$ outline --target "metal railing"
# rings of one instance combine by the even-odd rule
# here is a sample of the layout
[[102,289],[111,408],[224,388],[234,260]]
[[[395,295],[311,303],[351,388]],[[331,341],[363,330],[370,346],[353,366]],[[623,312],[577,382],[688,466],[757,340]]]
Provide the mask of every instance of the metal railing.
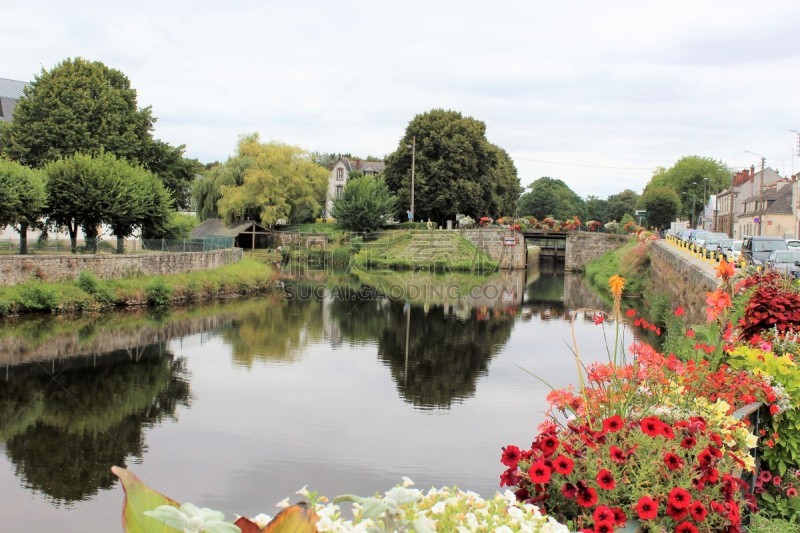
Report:
[[[234,239],[230,237],[214,237],[201,239],[151,239],[125,240],[125,253],[172,252],[203,252],[234,247]],[[29,239],[27,243],[27,253],[32,255],[71,254],[71,243],[69,239],[47,239],[43,240]],[[116,253],[117,243],[116,237],[92,240],[78,241],[76,251],[80,254],[91,254],[95,253],[108,254]],[[18,254],[20,249],[20,239],[0,239],[0,255],[11,255]]]

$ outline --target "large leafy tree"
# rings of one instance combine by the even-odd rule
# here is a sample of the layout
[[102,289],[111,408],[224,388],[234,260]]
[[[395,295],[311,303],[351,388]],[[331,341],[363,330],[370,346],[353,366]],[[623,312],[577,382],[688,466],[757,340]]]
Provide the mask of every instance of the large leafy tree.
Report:
[[134,228],[146,225],[156,226],[167,222],[170,212],[168,198],[162,184],[150,173],[108,153],[101,153],[95,156],[79,154],[50,163],[46,166],[48,202],[48,221],[54,225],[66,227],[69,232],[73,254],[77,249],[77,228],[83,229],[85,237],[91,241],[97,237],[97,228],[104,223],[110,224],[119,239],[131,234]]
[[381,227],[385,221],[396,210],[396,199],[389,190],[382,177],[372,176],[362,176],[354,179],[350,178],[344,188],[342,195],[335,200],[332,213],[338,224],[351,231],[373,231]]
[[582,199],[562,180],[548,177],[542,177],[531,184],[528,191],[521,196],[518,203],[518,214],[524,216],[533,216],[540,219],[549,216],[559,219],[567,219],[576,215],[583,220],[585,207]]
[[387,186],[398,197],[398,214],[402,217],[411,204],[412,158],[414,154],[414,208],[416,220],[431,219],[442,225],[449,219],[454,219],[457,213],[463,213],[474,218],[486,215],[496,216],[514,213],[515,188],[519,190],[519,183],[513,163],[505,152],[487,141],[485,123],[455,111],[435,109],[414,117],[409,123],[397,149],[387,157],[385,173]]
[[609,221],[615,221],[620,222],[627,215],[634,217],[637,204],[639,199],[639,195],[631,189],[626,189],[617,194],[609,196],[607,200],[607,209],[606,214]]
[[16,162],[0,158],[0,228],[10,224],[20,235],[20,254],[27,254],[27,232],[30,227],[41,227],[41,218],[44,213],[47,202],[44,179],[41,171],[31,169]]
[[646,210],[646,214],[648,225],[657,228],[663,228],[669,225],[675,218],[681,206],[680,198],[674,190],[668,187],[649,187],[643,194],[640,199],[640,204],[642,208]]
[[731,170],[723,163],[708,157],[694,156],[687,156],[680,159],[670,168],[658,168],[645,188],[668,187],[675,191],[683,201],[681,213],[695,220],[707,201],[709,195],[730,185],[731,179]]
[[188,207],[189,188],[200,165],[196,161],[183,159],[184,146],[174,147],[152,138],[154,120],[150,107],[138,108],[137,96],[128,79],[121,71],[81,58],[68,58],[50,70],[43,70],[26,89],[15,108],[14,120],[0,131],[0,148],[5,155],[30,167],[40,168],[49,162],[78,153],[96,154],[105,151],[139,164],[159,175],[169,189],[176,207]]
[[589,195],[585,200],[585,212],[587,221],[594,220],[604,223],[609,221],[608,216],[608,201],[593,195]]
[[245,160],[242,184],[220,185],[218,189],[219,198],[216,207],[220,215],[228,222],[245,219],[259,220],[266,225],[274,225],[278,220],[285,219],[292,223],[305,221],[313,217],[321,208],[327,186],[328,170],[313,162],[301,148],[273,142],[260,143],[257,136],[249,136],[240,140],[238,152]]

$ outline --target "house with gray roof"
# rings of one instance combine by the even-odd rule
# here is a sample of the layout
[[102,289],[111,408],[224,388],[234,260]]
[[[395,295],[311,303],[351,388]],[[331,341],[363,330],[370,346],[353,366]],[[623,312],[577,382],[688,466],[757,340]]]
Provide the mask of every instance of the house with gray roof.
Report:
[[795,218],[793,208],[793,201],[795,184],[787,180],[782,180],[769,187],[765,187],[764,191],[743,199],[744,211],[738,218],[738,235],[745,236],[754,236],[761,235],[766,236],[793,237],[795,229]]
[[385,162],[381,161],[365,161],[340,157],[331,170],[329,177],[328,191],[327,191],[324,217],[330,216],[336,199],[340,197],[351,174],[354,170],[366,176],[383,174],[385,167]]
[[212,240],[216,238],[228,238],[233,239],[234,246],[246,249],[257,249],[269,247],[271,232],[257,221],[248,220],[235,222],[227,225],[224,220],[219,218],[206,219],[206,220],[191,230],[190,237],[194,240]]
[[29,84],[25,82],[3,78],[0,78],[0,121],[10,121],[12,117],[14,108],[18,100],[23,96],[25,87]]

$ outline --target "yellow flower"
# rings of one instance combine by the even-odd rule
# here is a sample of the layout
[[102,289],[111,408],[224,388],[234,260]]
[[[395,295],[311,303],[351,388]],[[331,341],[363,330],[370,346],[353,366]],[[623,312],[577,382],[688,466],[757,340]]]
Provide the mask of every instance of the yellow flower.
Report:
[[743,458],[744,460],[745,466],[745,470],[753,472],[755,468],[755,460],[753,456],[748,454]]
[[625,284],[625,279],[617,275],[613,275],[609,280],[609,288],[612,294],[616,298],[620,298]]
[[758,438],[753,434],[748,432],[748,434],[746,437],[746,446],[751,449],[756,447],[757,446]]

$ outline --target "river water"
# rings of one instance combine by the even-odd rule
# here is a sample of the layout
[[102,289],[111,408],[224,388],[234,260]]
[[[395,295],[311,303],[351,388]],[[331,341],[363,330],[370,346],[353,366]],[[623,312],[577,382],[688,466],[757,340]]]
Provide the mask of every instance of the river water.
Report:
[[357,281],[347,276],[312,272],[290,277],[274,295],[158,314],[142,312],[110,313],[95,317],[28,317],[0,322],[0,531],[119,531],[123,494],[108,468],[125,464],[151,486],[178,500],[222,510],[227,516],[277,512],[274,504],[305,485],[327,496],[348,493],[367,495],[388,489],[408,475],[422,488],[452,484],[490,496],[498,487],[501,447],[507,444],[529,445],[546,408],[547,388],[528,371],[557,387],[576,381],[576,365],[570,349],[574,329],[583,363],[607,359],[603,329],[613,336],[613,326],[594,326],[591,313],[575,309],[606,306],[577,276],[545,268],[487,278],[401,274]]

